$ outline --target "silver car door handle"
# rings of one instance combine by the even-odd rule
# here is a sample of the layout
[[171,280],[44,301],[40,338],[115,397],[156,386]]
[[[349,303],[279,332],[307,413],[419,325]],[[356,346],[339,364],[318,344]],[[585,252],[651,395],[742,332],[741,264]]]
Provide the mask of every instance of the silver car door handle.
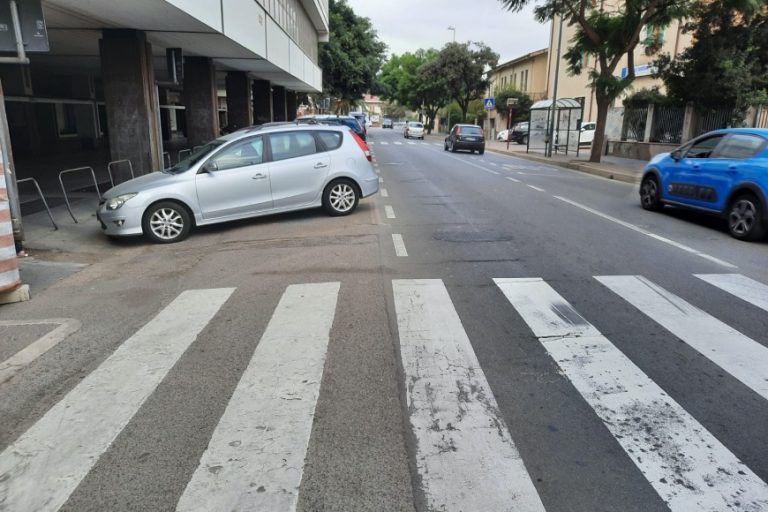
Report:
[[262,173],[258,173],[252,176],[253,177],[251,178],[255,180],[264,179],[266,178],[266,175]]
[[321,162],[317,162],[314,167],[315,169],[324,168],[328,166],[327,164]]

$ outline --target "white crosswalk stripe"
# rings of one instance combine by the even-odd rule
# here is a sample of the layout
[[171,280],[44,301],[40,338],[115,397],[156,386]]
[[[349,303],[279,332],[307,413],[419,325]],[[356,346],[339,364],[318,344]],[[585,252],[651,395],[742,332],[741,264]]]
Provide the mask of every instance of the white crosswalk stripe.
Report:
[[592,325],[575,311],[570,304],[545,282],[537,278],[495,279],[496,283],[567,377],[673,512],[679,511],[764,510],[768,507],[768,486],[633,363]]
[[508,431],[489,386],[445,287],[441,280],[394,280],[393,288],[399,333],[401,354],[407,386],[407,405],[416,442],[416,463],[429,510],[509,510],[544,511],[543,506]]
[[185,291],[148,323],[131,337],[0,455],[0,509],[10,511],[54,511],[60,508],[130,420],[233,292],[232,288]]
[[378,144],[383,145],[387,145],[390,143],[383,141],[382,141]]
[[768,285],[766,285],[740,274],[696,274],[695,276],[763,310],[768,311]]
[[213,435],[209,445],[178,504],[178,511],[207,511],[222,510],[235,511],[258,510],[295,511],[305,455],[311,430],[340,283],[290,285],[283,295]]
[[768,400],[768,348],[744,335],[717,319],[641,276],[596,276],[597,280],[634,306],[646,315],[759,394]]
[[396,145],[401,145],[404,143],[397,141],[393,143]]

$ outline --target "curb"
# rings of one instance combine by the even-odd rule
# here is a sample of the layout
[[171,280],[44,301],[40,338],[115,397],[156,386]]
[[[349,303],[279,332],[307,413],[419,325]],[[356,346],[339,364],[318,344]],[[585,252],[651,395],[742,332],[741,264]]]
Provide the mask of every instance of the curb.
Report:
[[641,176],[642,175],[624,171],[607,169],[584,163],[569,162],[554,160],[547,158],[523,153],[519,154],[496,149],[486,146],[486,150],[496,153],[536,162],[560,167],[602,177],[608,179],[634,184],[639,183]]

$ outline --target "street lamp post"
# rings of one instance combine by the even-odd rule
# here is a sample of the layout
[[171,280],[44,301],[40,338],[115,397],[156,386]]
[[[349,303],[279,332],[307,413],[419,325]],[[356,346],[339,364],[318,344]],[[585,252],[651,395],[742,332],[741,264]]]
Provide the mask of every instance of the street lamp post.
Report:
[[447,29],[447,30],[451,30],[453,33],[453,41],[455,44],[456,38],[455,33],[456,35],[456,31],[455,27],[451,26],[450,25]]

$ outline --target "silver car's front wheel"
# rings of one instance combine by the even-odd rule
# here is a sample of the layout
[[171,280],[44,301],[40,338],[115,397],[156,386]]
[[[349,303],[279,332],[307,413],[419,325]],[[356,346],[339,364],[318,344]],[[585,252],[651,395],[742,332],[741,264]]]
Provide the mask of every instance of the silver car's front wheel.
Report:
[[324,191],[323,204],[327,212],[333,216],[339,216],[351,214],[359,203],[359,195],[358,190],[355,184],[348,180],[347,179],[337,180],[329,184]]
[[191,226],[191,219],[189,214],[185,208],[176,202],[164,201],[153,205],[145,212],[143,223],[142,222],[144,234],[153,241],[157,243],[173,243],[183,240],[189,233]]

